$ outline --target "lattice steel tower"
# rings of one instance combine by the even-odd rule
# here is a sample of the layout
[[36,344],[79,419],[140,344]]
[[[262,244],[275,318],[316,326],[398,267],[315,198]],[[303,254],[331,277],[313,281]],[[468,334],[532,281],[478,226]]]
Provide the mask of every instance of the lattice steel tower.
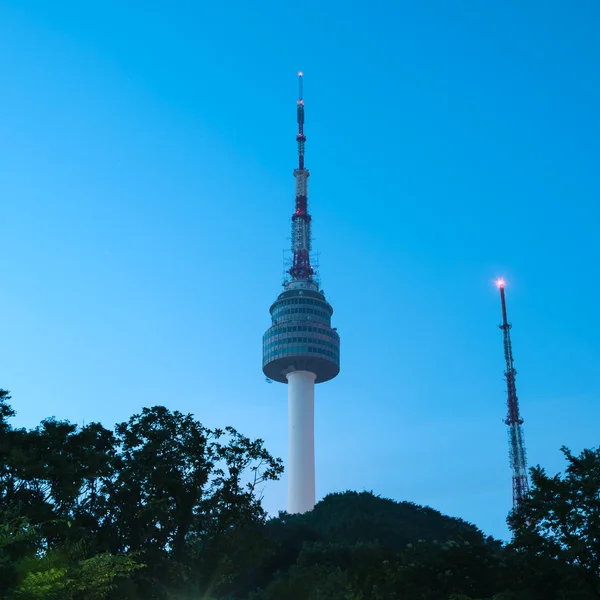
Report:
[[310,260],[311,242],[311,219],[307,204],[307,182],[309,173],[304,164],[304,106],[302,90],[302,73],[299,73],[299,98],[297,104],[298,133],[296,139],[298,146],[298,166],[293,173],[296,180],[295,210],[292,217],[292,264],[283,285],[284,289],[270,308],[272,325],[263,336],[263,373],[271,380],[288,384],[288,513],[302,513],[313,509],[315,502],[314,414],[314,385],[334,378],[339,373],[340,342],[338,333],[331,326],[332,307],[327,301],[315,278],[315,272]]
[[505,377],[507,384],[507,403],[508,413],[504,423],[508,426],[510,464],[512,471],[513,508],[516,509],[529,491],[529,483],[528,479],[524,438],[522,428],[523,420],[520,415],[519,404],[516,392],[515,377],[517,373],[514,367],[510,334],[511,325],[507,320],[505,293],[505,281],[500,279],[496,282],[500,292],[503,323],[499,326],[503,333],[504,353],[506,365]]

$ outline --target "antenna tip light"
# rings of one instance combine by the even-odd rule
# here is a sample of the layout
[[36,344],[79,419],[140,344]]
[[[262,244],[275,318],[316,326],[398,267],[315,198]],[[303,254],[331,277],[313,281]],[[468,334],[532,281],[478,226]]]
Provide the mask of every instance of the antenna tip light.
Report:
[[505,280],[502,278],[498,278],[496,281],[496,286],[499,288],[504,288],[505,286]]
[[299,71],[301,72],[298,72],[298,76],[301,77],[303,76],[303,72]]

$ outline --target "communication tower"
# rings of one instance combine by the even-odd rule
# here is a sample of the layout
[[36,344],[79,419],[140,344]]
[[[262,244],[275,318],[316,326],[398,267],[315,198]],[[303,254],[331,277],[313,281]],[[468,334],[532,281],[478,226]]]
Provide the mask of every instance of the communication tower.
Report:
[[297,114],[298,132],[296,138],[298,150],[298,166],[294,171],[296,192],[294,212],[292,216],[292,261],[283,284],[283,290],[270,308],[272,324],[263,337],[263,372],[268,379],[288,385],[288,513],[302,513],[313,509],[315,502],[314,411],[314,384],[331,380],[338,374],[340,367],[340,341],[338,333],[330,326],[333,311],[318,283],[314,266],[311,262],[311,217],[308,211],[307,181],[310,174],[304,163],[305,134],[304,127],[303,75],[299,72],[299,98],[297,102]]
[[522,427],[523,421],[520,415],[518,398],[516,392],[515,377],[517,373],[514,367],[510,334],[511,325],[507,319],[505,292],[505,283],[504,279],[498,279],[496,284],[500,292],[502,311],[502,323],[499,327],[503,332],[504,353],[506,366],[505,375],[507,386],[507,405],[508,411],[505,423],[508,427],[510,464],[512,472],[513,509],[517,509],[520,503],[529,492],[529,484],[527,471],[526,452]]

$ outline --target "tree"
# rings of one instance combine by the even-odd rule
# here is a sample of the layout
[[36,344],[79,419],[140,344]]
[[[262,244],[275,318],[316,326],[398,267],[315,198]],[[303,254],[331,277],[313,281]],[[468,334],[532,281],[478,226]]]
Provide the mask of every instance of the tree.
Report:
[[279,600],[284,598],[288,600],[353,600],[354,596],[352,592],[347,573],[338,567],[327,564],[297,564],[284,573],[277,574],[265,589],[250,595],[251,600]]
[[600,449],[586,449],[576,456],[564,446],[562,450],[568,464],[564,475],[549,476],[540,465],[531,470],[532,491],[520,509],[514,512],[510,521],[514,537],[511,548],[527,560],[528,572],[533,574],[534,579],[531,583],[534,587],[550,581],[554,584],[547,597],[568,598],[598,598],[600,594]]
[[[8,404],[9,394],[0,389],[0,539],[6,540],[0,557],[1,585],[15,593],[17,582],[22,598],[34,598],[37,592],[48,599],[58,589],[64,599],[75,593],[79,584],[106,596],[109,592],[116,597],[166,598],[168,590],[201,595],[224,586],[241,566],[253,564],[261,536],[258,532],[266,517],[261,504],[261,484],[282,474],[282,464],[265,450],[262,440],[252,440],[230,428],[209,430],[191,416],[156,405],[116,426],[114,433],[96,422],[82,428],[50,417],[33,430],[12,429],[8,421],[15,414]],[[139,571],[134,555],[149,566]],[[118,582],[118,590],[110,592],[112,582]],[[82,550],[75,558],[73,548]]]
[[[384,600],[409,599],[447,600],[451,593],[463,593],[475,598],[488,598],[501,587],[500,574],[501,545],[481,533],[476,527],[458,519],[447,517],[432,509],[405,502],[396,502],[367,493],[346,492],[327,496],[310,512],[300,515],[281,514],[279,518],[267,523],[262,565],[254,569],[255,579],[248,577],[244,581],[261,589],[256,596],[258,600],[289,597],[359,600]],[[250,588],[238,588],[235,598],[246,598]]]
[[[104,486],[110,508],[110,550],[116,552],[141,551],[154,578],[161,578],[164,585],[196,587],[200,590],[217,587],[229,578],[232,568],[230,557],[240,547],[236,542],[244,529],[264,520],[259,487],[263,482],[278,478],[283,469],[280,459],[275,459],[264,449],[262,440],[251,440],[230,427],[213,430],[208,429],[189,415],[157,406],[147,409],[116,427],[119,455],[116,477]],[[147,595],[153,593],[145,586]]]
[[131,556],[113,556],[105,553],[86,558],[86,544],[84,540],[72,543],[65,544],[41,551],[40,541],[43,537],[41,527],[32,526],[22,517],[0,520],[0,597],[12,600],[103,600],[115,586],[115,581],[128,576],[134,571],[144,566]]
[[19,565],[24,558],[34,556],[37,550],[35,533],[26,520],[20,517],[3,512],[0,518],[0,598],[6,597],[7,592],[19,583]]
[[7,392],[0,390],[0,515],[6,511],[25,517],[30,524],[38,527],[38,531],[44,534],[39,542],[47,547],[66,539],[75,540],[84,535],[97,532],[106,514],[105,497],[99,492],[103,484],[114,477],[117,448],[113,433],[95,422],[81,429],[67,421],[58,421],[54,418],[46,419],[36,428],[31,430],[13,429],[7,421],[15,412],[6,404],[9,397]]

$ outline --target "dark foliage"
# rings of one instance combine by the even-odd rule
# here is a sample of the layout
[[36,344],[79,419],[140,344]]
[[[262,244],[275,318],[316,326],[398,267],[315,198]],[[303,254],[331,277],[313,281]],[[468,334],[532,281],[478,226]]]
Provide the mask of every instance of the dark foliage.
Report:
[[[257,600],[269,600],[277,598],[359,598],[363,599],[394,598],[439,598],[445,600],[453,593],[467,593],[479,597],[492,594],[497,588],[502,549],[501,544],[485,536],[475,527],[458,519],[447,517],[435,510],[410,503],[398,503],[366,493],[347,492],[328,496],[309,514],[292,516],[284,514],[266,524],[265,531],[271,548],[266,554],[262,580],[252,582],[263,589],[252,596]],[[237,589],[233,597],[244,598],[249,590]]]
[[[111,580],[102,593],[118,598],[162,599],[174,592],[204,591],[221,585],[237,567],[231,561],[241,541],[266,518],[258,495],[263,481],[277,478],[282,470],[281,461],[271,458],[260,440],[250,440],[231,428],[209,430],[190,416],[158,406],[148,409],[115,427],[114,433],[96,422],[81,428],[68,422],[48,418],[33,430],[13,429],[7,420],[15,414],[8,404],[8,393],[0,390],[0,525],[4,534],[0,558],[0,597],[11,592],[15,598],[35,597],[35,591],[26,596],[23,587],[37,580],[43,597],[51,598],[53,581],[61,598],[69,598],[65,581],[89,576],[93,567],[101,581]],[[77,548],[77,561],[72,549]],[[79,570],[71,568],[77,562]]]
[[510,516],[514,535],[512,549],[521,557],[526,558],[527,569],[520,574],[522,586],[543,589],[547,600],[558,599],[588,600],[600,598],[600,449],[585,450],[576,457],[564,446],[562,450],[568,463],[564,475],[549,476],[539,465],[531,470],[533,492],[517,513]]
[[0,598],[11,600],[461,600],[588,600],[600,598],[600,451],[588,450],[575,457],[565,448],[566,474],[550,477],[539,466],[532,470],[532,496],[511,518],[514,540],[505,546],[464,521],[446,516],[431,508],[381,498],[369,493],[349,492],[327,496],[310,513],[266,519],[260,496],[261,483],[280,476],[282,463],[268,454],[260,440],[250,440],[231,428],[209,430],[191,416],[159,406],[148,408],[110,430],[96,422],[81,428],[68,422],[49,418],[32,430],[12,428],[8,393],[0,389]]

